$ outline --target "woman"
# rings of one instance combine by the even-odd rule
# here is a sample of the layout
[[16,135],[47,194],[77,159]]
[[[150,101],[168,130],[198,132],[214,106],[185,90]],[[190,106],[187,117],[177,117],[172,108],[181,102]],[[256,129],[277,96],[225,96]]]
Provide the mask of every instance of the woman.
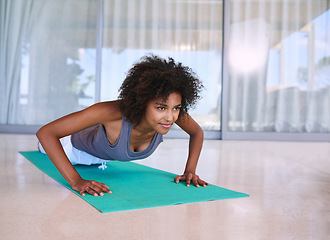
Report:
[[187,112],[189,107],[195,104],[202,86],[201,82],[189,68],[176,63],[170,57],[168,61],[152,55],[143,58],[131,68],[120,89],[119,100],[98,103],[81,111],[67,115],[44,126],[36,133],[41,145],[40,149],[46,153],[62,175],[74,189],[84,196],[85,192],[95,196],[104,196],[103,192],[110,193],[109,187],[104,184],[95,181],[82,179],[72,164],[90,164],[99,163],[105,160],[112,160],[129,161],[148,157],[157,147],[162,140],[162,135],[166,134],[174,123],[190,135],[189,148],[189,153],[184,173],[174,178],[175,182],[185,181],[188,187],[191,182],[197,187],[210,185],[201,179],[195,173],[203,141],[203,131]]

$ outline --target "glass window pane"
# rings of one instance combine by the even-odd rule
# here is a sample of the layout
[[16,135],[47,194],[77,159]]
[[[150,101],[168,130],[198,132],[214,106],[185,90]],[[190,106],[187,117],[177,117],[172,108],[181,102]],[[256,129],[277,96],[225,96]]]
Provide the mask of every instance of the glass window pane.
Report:
[[321,133],[330,132],[330,80],[329,76],[330,62],[330,21],[329,0],[316,1],[312,0],[300,1],[291,1],[287,0],[277,1],[249,1],[231,0],[231,36],[229,51],[229,91],[228,130],[242,132],[306,132]]
[[205,87],[202,96],[202,100],[198,102],[197,107],[190,112],[205,130],[220,130],[220,110],[222,39],[222,1],[168,1],[162,0],[158,1],[146,0],[137,1],[121,0],[104,0],[104,32],[102,56],[102,67],[101,100],[115,100],[118,96],[118,90],[128,70],[132,67],[133,63],[148,53],[152,53],[164,58],[170,57],[192,68],[202,80]]
[[34,125],[43,124],[59,117],[87,106],[94,102],[94,94],[96,26],[97,1],[89,0],[73,1],[59,0],[55,1],[46,0],[44,1],[9,1],[5,10],[11,21],[7,21],[5,28],[7,41],[1,46],[1,50],[6,49],[7,56],[1,55],[1,59],[10,59],[10,55],[18,57],[12,61],[19,64],[7,65],[6,83],[13,83],[13,89],[7,88],[5,94],[13,94],[7,97],[7,102],[1,102],[1,109],[7,109],[1,112],[1,124],[21,124]]

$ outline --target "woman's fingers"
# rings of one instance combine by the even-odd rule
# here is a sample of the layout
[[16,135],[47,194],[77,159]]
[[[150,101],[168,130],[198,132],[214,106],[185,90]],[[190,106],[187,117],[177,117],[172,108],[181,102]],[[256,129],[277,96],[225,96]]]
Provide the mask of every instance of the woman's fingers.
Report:
[[111,193],[113,192],[110,191],[108,186],[102,183],[101,183],[94,181],[88,181],[88,180],[83,183],[85,184],[81,184],[79,188],[79,193],[83,196],[85,196],[85,192],[91,195],[96,196],[104,196],[104,194],[103,192],[112,194]]
[[210,184],[200,179],[199,180],[199,184],[204,187],[211,185]]
[[195,185],[194,186],[198,187],[202,186],[204,187],[209,186],[209,183],[205,182],[206,181],[201,180],[197,174],[190,173],[186,173],[186,174],[178,176],[175,178],[174,179],[175,182],[178,183],[181,181],[185,181],[186,182],[186,186],[189,187],[191,183]]
[[79,191],[79,192],[81,196],[85,196],[85,192],[86,191],[83,190]]
[[179,183],[180,181],[184,181],[186,182],[186,186],[189,187],[191,182],[193,178],[193,175],[195,174],[190,173],[186,173],[186,174],[178,176],[174,179],[176,183]]
[[100,189],[104,192],[109,193],[113,193],[108,189],[110,188],[106,185],[102,183],[99,184],[101,184]]
[[86,187],[85,190],[88,194],[95,196],[99,196],[98,195],[91,187]]
[[193,176],[193,174],[189,173],[188,175],[187,173],[186,182],[186,186],[189,187],[192,180],[193,180],[193,184],[194,183]]
[[175,178],[174,179],[175,182],[178,183],[181,181],[184,181],[185,179],[185,175],[180,175]]
[[194,177],[192,180],[193,184],[197,187],[200,187],[199,183],[198,179],[199,180],[198,176],[196,175],[198,177]]

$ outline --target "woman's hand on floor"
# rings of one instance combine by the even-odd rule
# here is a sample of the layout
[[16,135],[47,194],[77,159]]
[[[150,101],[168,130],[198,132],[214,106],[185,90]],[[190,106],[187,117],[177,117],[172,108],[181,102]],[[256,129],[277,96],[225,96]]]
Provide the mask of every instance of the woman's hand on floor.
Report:
[[180,175],[175,178],[174,179],[175,182],[178,183],[181,181],[185,181],[186,182],[186,186],[189,187],[191,182],[197,187],[203,186],[204,187],[209,186],[209,183],[206,182],[199,178],[199,176],[197,174],[188,172],[189,173],[185,173],[182,175]]
[[85,196],[85,192],[91,195],[96,196],[103,196],[104,194],[103,192],[112,194],[111,193],[113,192],[110,191],[108,186],[104,184],[99,182],[81,179],[76,183],[73,186],[72,184],[72,189],[77,191],[83,196]]

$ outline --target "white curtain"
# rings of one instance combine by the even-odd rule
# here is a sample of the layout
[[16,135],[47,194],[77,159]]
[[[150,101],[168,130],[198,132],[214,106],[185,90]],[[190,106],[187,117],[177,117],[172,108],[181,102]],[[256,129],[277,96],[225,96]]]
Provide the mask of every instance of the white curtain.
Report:
[[92,89],[94,85],[95,63],[96,29],[97,1],[91,0],[72,1],[60,0],[0,0],[0,7],[0,112],[0,124],[40,125],[87,106],[94,102],[94,93],[86,95],[87,84]]
[[229,54],[229,63],[230,69],[228,127],[228,131],[249,132],[297,132],[330,133],[330,21],[329,0],[299,0],[265,1],[261,0],[251,1],[231,0],[231,36]]
[[22,59],[22,55],[26,49],[25,40],[30,29],[32,21],[36,16],[34,11],[36,10],[35,5],[32,0],[25,0],[27,1],[14,0],[10,1],[2,0],[0,2],[0,124],[12,123],[23,117],[20,110],[20,95]]

